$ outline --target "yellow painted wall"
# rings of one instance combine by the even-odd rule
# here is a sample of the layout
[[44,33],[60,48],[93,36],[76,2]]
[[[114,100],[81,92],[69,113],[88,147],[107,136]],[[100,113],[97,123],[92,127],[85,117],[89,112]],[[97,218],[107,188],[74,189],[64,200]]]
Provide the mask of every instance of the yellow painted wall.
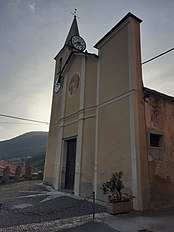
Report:
[[95,56],[87,55],[85,58],[86,62],[85,67],[85,78],[84,109],[83,139],[82,143],[83,149],[82,147],[81,168],[81,179],[80,194],[83,196],[90,196],[92,193],[94,189],[94,170],[95,148],[95,134],[96,112],[96,103],[97,81],[97,70],[98,58]]
[[104,182],[111,178],[113,172],[117,172],[122,171],[124,172],[124,180],[127,186],[127,187],[131,188],[131,160],[130,141],[130,137],[129,114],[129,100],[127,96],[126,98],[119,100],[100,108],[99,111],[99,126],[98,130],[99,134],[98,149],[98,187],[99,189]]
[[98,58],[94,57],[88,56],[86,60],[86,71],[85,69],[86,74],[85,83],[85,108],[96,106],[96,102],[97,84],[97,64]]
[[133,17],[129,17],[113,29],[97,44],[99,51],[99,84],[98,137],[98,148],[97,181],[98,197],[101,193],[101,185],[110,178],[113,172],[124,171],[123,179],[127,192],[135,194],[134,209],[139,210],[148,209],[149,191],[147,154],[146,133],[144,111],[144,106],[142,102],[143,93],[142,89],[143,87],[141,69],[140,26],[140,20],[138,20]]
[[60,113],[61,107],[60,109],[61,99],[61,95],[62,89],[61,92],[57,93],[53,92],[53,96],[52,105],[51,115],[50,126],[57,125],[59,122],[61,115],[60,117]]
[[128,53],[128,31],[127,27],[125,27],[109,40],[100,49],[99,55],[100,59],[100,84],[99,82],[100,88],[99,100],[101,104],[102,103],[112,98],[120,95],[124,93],[128,90],[129,81],[128,76],[128,58],[129,60]]
[[64,140],[66,137],[66,139],[69,138],[74,137],[78,135],[78,122],[73,122],[69,124],[64,126],[63,136]]
[[81,163],[81,178],[80,195],[83,196],[89,196],[91,195],[93,191],[94,171],[94,167],[95,147],[95,117],[92,117],[84,120],[84,125],[83,130],[84,128],[83,141],[83,145]]
[[54,187],[55,181],[55,172],[56,154],[57,144],[58,138],[58,134],[57,132],[58,128],[56,127],[54,127],[50,129],[49,132],[48,142],[47,151],[45,162],[45,169],[44,178],[44,182],[50,185],[53,185]]
[[131,184],[132,186],[131,159],[130,130],[129,95],[129,53],[128,42],[129,40],[127,23],[111,33],[100,46],[99,51],[99,91],[98,124],[98,142],[97,185],[97,197],[102,198],[101,186],[104,182],[108,181],[114,172],[123,171],[124,175],[123,178],[127,192],[132,193]]
[[[65,110],[65,117],[66,117],[75,113],[79,111],[80,95],[81,76],[81,59],[77,58],[75,58],[68,72],[67,83],[66,99]],[[71,79],[75,73],[79,73],[80,81],[79,87],[78,88],[74,96],[70,96],[68,93],[69,84],[71,80]]]
[[[62,139],[65,140],[70,139],[76,137],[78,141],[79,138],[79,126],[83,119],[82,133],[82,151],[80,154],[76,154],[76,159],[79,160],[78,156],[81,155],[80,172],[80,186],[79,193],[84,196],[88,192],[91,194],[93,190],[94,170],[94,162],[95,140],[95,127],[96,93],[96,89],[97,75],[96,77],[97,69],[97,58],[86,54],[82,56],[75,55],[71,61],[69,66],[66,72],[67,83],[65,101],[64,108],[65,106],[65,112],[62,125],[63,131]],[[74,74],[78,74],[80,78],[80,83],[76,93],[71,97],[68,92],[69,88],[69,84]],[[61,167],[62,172],[61,176],[61,186],[64,186],[64,168]],[[84,93],[84,106],[80,110],[80,96],[83,97]],[[62,155],[65,156],[61,158],[61,162],[65,161],[66,152],[62,146]],[[80,93],[83,82],[82,78],[85,78],[84,82],[85,88],[83,93]],[[76,148],[77,152],[80,149]],[[62,166],[63,162],[59,165]],[[81,113],[83,108],[83,114]],[[78,175],[76,170],[76,176]],[[77,141],[77,146],[79,145]]]

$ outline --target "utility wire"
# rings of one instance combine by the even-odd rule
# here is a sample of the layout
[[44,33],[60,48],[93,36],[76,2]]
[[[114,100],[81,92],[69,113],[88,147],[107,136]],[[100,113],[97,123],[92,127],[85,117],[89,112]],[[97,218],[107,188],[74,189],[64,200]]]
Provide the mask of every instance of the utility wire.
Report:
[[[14,119],[26,121],[37,123],[45,124],[49,125],[49,124],[48,122],[36,120],[24,118],[15,116],[8,115],[4,114],[0,114],[1,117],[11,118]],[[158,58],[174,50],[174,47],[170,49],[152,58],[141,63],[143,65],[147,63],[152,61],[153,60]],[[0,123],[4,123],[2,122],[0,122]]]
[[[36,125],[36,123],[32,123],[32,122],[30,123],[28,122],[29,123],[25,122],[27,123],[23,122],[25,123],[15,122],[11,122],[5,121],[7,122],[3,121],[0,121],[0,124],[13,124],[26,125]],[[43,125],[41,124],[41,126],[45,126]]]
[[36,120],[24,118],[15,116],[8,115],[4,114],[0,114],[1,117],[11,118],[14,119],[26,121],[38,123],[45,124],[49,125],[48,124],[50,123],[47,122]]
[[170,49],[152,58],[148,60],[143,62],[142,65],[147,63],[157,58],[159,58],[159,57],[164,55],[172,51],[173,49],[174,51],[174,47]]

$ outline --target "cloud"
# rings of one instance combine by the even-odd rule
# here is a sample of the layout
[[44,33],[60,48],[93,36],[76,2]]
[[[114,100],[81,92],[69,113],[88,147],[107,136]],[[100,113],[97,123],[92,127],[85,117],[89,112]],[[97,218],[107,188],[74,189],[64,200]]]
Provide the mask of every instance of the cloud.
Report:
[[27,3],[28,6],[32,13],[35,13],[35,3],[34,2],[32,3]]
[[[129,11],[140,17],[143,21],[141,27],[142,61],[149,59],[169,49],[173,46],[173,38],[174,36],[172,16],[174,1],[170,0],[166,1],[159,0],[158,8],[153,0],[152,2],[135,0],[131,1],[119,1],[111,0],[109,5],[106,0],[101,0],[102,3],[99,7],[98,1],[93,1],[93,9],[89,1],[73,0],[70,1],[60,0],[45,1],[41,0],[0,0],[0,32],[1,36],[0,49],[1,53],[0,64],[1,75],[0,76],[0,113],[5,114],[45,121],[49,121],[52,96],[52,88],[55,68],[54,57],[62,47],[73,19],[73,17],[70,13],[76,6],[80,17],[78,21],[79,27],[82,37],[86,40],[88,47],[88,51],[97,53],[96,49],[93,49],[93,45],[101,38]],[[173,79],[174,67],[174,51],[143,66],[143,79],[146,87],[158,90],[174,96],[174,83]],[[0,140],[16,136],[27,131],[38,130],[45,130],[46,125],[37,125],[13,124],[14,120],[0,117]],[[91,26],[90,21],[88,16],[89,12],[95,19],[95,24]],[[7,123],[1,123],[1,121],[7,121]],[[105,11],[105,17],[102,16]]]

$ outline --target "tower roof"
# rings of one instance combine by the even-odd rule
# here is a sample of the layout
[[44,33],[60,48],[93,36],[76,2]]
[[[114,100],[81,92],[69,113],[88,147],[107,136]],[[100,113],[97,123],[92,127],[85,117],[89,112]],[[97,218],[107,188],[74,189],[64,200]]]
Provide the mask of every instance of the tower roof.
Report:
[[77,22],[76,15],[74,15],[74,18],[70,29],[67,37],[65,43],[65,45],[70,45],[71,37],[74,35],[79,35],[79,32]]

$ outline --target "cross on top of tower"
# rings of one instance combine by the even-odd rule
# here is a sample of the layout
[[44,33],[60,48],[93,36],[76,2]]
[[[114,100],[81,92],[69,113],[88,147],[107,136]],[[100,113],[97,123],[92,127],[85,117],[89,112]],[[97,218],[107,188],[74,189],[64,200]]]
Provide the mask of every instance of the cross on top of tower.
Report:
[[74,18],[71,26],[67,37],[65,42],[66,43],[64,44],[69,46],[71,44],[71,40],[72,36],[77,35],[79,35],[79,32],[77,22],[77,18],[76,13],[77,9],[75,9],[74,13],[70,12],[74,15]]
[[76,16],[79,20],[79,17],[77,15],[77,9],[75,7],[74,12],[71,12],[72,16],[73,14],[75,18]]

